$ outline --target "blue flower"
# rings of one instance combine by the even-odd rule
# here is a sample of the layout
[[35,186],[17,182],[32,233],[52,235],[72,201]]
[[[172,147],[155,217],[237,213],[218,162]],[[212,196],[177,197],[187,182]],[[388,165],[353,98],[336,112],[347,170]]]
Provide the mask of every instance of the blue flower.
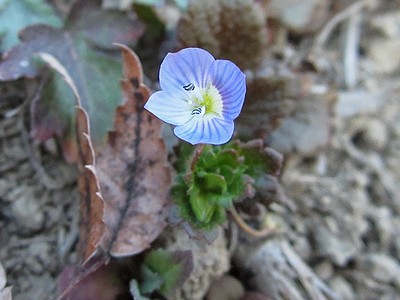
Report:
[[175,53],[168,53],[161,65],[159,76],[160,85],[162,90],[153,93],[144,107],[162,120],[175,126],[174,131],[175,135],[181,139],[193,144],[203,143],[217,145],[226,143],[231,139],[234,129],[233,121],[240,113],[243,105],[246,89],[245,76],[235,64],[226,60],[217,60],[207,51],[197,48],[187,48]]

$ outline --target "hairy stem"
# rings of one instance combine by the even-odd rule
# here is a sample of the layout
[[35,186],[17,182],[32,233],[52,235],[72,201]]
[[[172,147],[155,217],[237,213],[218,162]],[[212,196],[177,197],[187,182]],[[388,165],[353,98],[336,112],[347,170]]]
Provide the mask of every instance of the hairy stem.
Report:
[[191,158],[190,167],[190,171],[193,172],[197,162],[199,159],[204,149],[205,145],[206,144],[201,144],[197,145],[195,150]]

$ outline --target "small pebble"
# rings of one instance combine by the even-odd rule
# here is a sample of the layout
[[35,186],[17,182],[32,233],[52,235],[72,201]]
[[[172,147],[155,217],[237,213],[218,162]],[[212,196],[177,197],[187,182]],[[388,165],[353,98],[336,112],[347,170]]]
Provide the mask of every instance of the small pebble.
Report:
[[244,288],[242,284],[239,280],[234,277],[228,275],[224,275],[210,287],[206,300],[218,300],[222,299],[227,300],[239,300],[244,294]]
[[370,276],[379,282],[389,284],[394,284],[400,287],[400,264],[394,259],[382,253],[374,253],[372,254],[367,254],[362,263],[363,263],[366,270]]
[[12,214],[18,229],[19,234],[23,236],[30,236],[39,231],[43,227],[45,218],[44,213],[34,195],[34,189],[28,186],[22,186],[16,189],[12,195],[9,195],[11,202],[12,200],[11,208]]
[[341,296],[341,299],[351,300],[356,299],[354,291],[350,283],[344,278],[340,276],[335,276],[331,281],[330,279],[330,284],[331,288]]
[[388,141],[388,132],[386,127],[384,123],[377,119],[357,119],[352,125],[354,133],[353,141],[356,146],[370,150],[380,151],[385,147]]
[[379,150],[383,149],[386,145],[388,140],[388,136],[387,129],[385,125],[382,121],[375,119],[370,119],[367,123],[365,129],[363,138],[368,146],[375,150]]
[[333,276],[334,272],[332,265],[332,263],[328,260],[324,260],[314,267],[315,272],[324,280],[327,280]]

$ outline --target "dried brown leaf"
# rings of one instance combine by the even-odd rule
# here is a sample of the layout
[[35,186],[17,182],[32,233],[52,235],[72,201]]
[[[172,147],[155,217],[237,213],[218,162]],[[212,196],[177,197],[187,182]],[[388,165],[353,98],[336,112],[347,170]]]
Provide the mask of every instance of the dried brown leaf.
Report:
[[105,225],[103,220],[104,210],[104,203],[100,193],[99,184],[94,165],[94,151],[91,142],[88,116],[81,104],[80,96],[77,88],[68,72],[55,57],[45,53],[40,53],[39,56],[52,68],[60,74],[72,90],[77,102],[76,115],[76,133],[78,149],[78,164],[79,172],[78,185],[81,196],[81,218],[79,247],[79,252],[83,263],[86,263],[96,252],[101,239],[105,230]]
[[161,138],[161,122],[144,109],[144,105],[148,98],[150,93],[149,89],[142,83],[143,78],[141,64],[135,53],[126,46],[118,45],[122,53],[124,64],[124,77],[121,82],[125,102],[116,109],[114,132],[110,132],[108,138],[108,145],[99,151],[96,158],[96,171],[99,177],[100,187],[105,203],[105,212],[106,232],[102,243],[104,250],[114,256],[124,256],[136,254],[149,247],[150,243],[159,235],[166,225],[165,221],[167,210],[166,208],[169,190],[172,182],[170,169],[167,164],[167,151],[164,142]]
[[[106,253],[116,257],[136,254],[149,247],[150,243],[159,235],[166,225],[165,219],[167,211],[166,207],[170,187],[172,182],[170,169],[168,164],[166,147],[161,137],[161,122],[144,109],[144,105],[150,94],[149,90],[143,83],[142,67],[136,54],[126,46],[118,45],[122,53],[124,64],[124,78],[121,82],[125,102],[116,109],[114,131],[108,133],[108,144],[96,152],[96,160],[91,141],[88,117],[85,111],[80,104],[80,97],[73,81],[63,66],[53,56],[46,54],[41,54],[41,58],[62,75],[73,91],[77,99],[78,104],[77,113],[77,136],[79,152],[79,167],[80,171],[79,186],[82,195],[81,208],[82,220],[80,242],[80,246],[83,262],[88,262],[98,249],[100,238],[102,249]],[[104,227],[103,218],[106,225],[104,236]],[[103,198],[105,211],[103,212]]]
[[117,275],[117,271],[115,262],[110,263],[108,259],[103,257],[96,257],[83,266],[70,265],[65,267],[58,277],[58,284],[60,292],[59,300],[76,300],[99,299],[106,300],[116,299],[119,294],[123,291],[123,286]]
[[99,183],[94,164],[94,152],[91,143],[87,112],[81,107],[77,106],[76,121],[77,129],[76,131],[78,147],[78,159],[79,173],[78,186],[82,198],[80,203],[81,219],[80,229],[79,252],[83,263],[87,262],[96,252],[105,231],[105,224],[103,219],[104,215],[104,202],[100,190]]

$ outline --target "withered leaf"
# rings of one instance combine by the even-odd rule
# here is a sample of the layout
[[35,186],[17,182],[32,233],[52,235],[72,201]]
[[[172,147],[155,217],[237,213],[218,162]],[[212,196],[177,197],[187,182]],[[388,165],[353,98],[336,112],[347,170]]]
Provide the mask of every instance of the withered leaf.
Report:
[[123,282],[121,274],[126,272],[118,262],[113,261],[106,263],[101,259],[93,259],[90,264],[85,265],[84,267],[71,265],[64,268],[58,278],[58,283],[61,294],[57,300],[85,300],[92,299],[111,300],[118,299],[119,296],[129,293],[127,286]]
[[109,133],[107,146],[96,153],[96,171],[99,177],[100,187],[105,203],[105,215],[106,231],[102,244],[105,251],[116,257],[136,254],[149,247],[150,243],[159,235],[166,225],[165,221],[167,210],[166,208],[169,190],[171,185],[171,171],[167,164],[167,151],[164,142],[161,138],[161,122],[144,109],[144,105],[148,98],[150,93],[149,89],[142,83],[143,78],[141,64],[135,53],[126,46],[118,45],[122,53],[124,65],[124,77],[121,82],[125,102],[117,108],[115,119],[115,130]]
[[78,185],[81,196],[81,223],[80,227],[79,252],[83,264],[87,263],[92,256],[96,253],[99,244],[105,230],[105,225],[103,220],[104,210],[104,203],[100,193],[99,184],[94,165],[94,151],[91,142],[88,116],[81,104],[81,99],[77,88],[71,77],[66,70],[57,59],[50,55],[45,53],[39,53],[40,58],[47,63],[52,68],[59,73],[71,89],[76,99],[77,104],[76,109],[76,133],[78,152],[78,166],[79,170]]
[[237,142],[241,149],[241,153],[245,158],[248,165],[252,166],[249,175],[255,178],[255,182],[251,183],[254,189],[255,194],[247,199],[252,198],[251,202],[256,201],[268,207],[271,203],[276,202],[292,209],[293,206],[289,199],[285,196],[283,189],[279,181],[279,177],[281,173],[283,164],[283,157],[280,153],[273,149],[265,146],[262,140],[258,139],[256,140],[252,140],[245,143]]
[[83,263],[86,263],[96,252],[105,231],[105,224],[103,219],[104,215],[104,202],[100,190],[99,183],[94,164],[94,152],[91,143],[88,122],[88,117],[85,111],[82,107],[78,106],[76,119],[77,129],[76,133],[78,146],[78,162],[79,172],[78,185],[81,196],[80,208],[81,214],[80,234],[79,243],[79,252]]
[[[3,60],[0,64],[0,81],[12,80],[22,77],[34,77],[39,75],[42,68],[35,60],[35,55],[39,52],[47,53],[57,58],[72,77],[81,97],[82,105],[89,114],[92,131],[91,137],[94,144],[102,143],[107,133],[112,128],[113,118],[112,113],[120,102],[121,96],[120,88],[117,80],[111,80],[119,76],[121,67],[119,59],[109,49],[114,41],[132,46],[142,34],[145,26],[137,19],[128,17],[125,13],[118,11],[109,11],[101,10],[101,0],[77,0],[66,19],[64,28],[59,29],[46,25],[34,25],[26,28],[20,32],[21,43],[4,54]],[[35,138],[57,136],[61,136],[69,141],[74,140],[74,99],[65,83],[61,80],[55,78],[46,85],[42,97],[32,111],[36,121],[33,133],[38,133]],[[74,159],[76,153],[65,153],[67,158]],[[63,151],[67,152],[69,148],[65,146]],[[56,126],[48,126],[50,123]]]
[[[124,256],[136,254],[149,247],[150,243],[159,235],[166,225],[166,217],[169,191],[172,181],[171,171],[168,164],[166,147],[161,137],[161,122],[144,109],[144,105],[150,94],[149,90],[143,83],[142,67],[136,54],[126,46],[120,45],[124,63],[124,78],[121,82],[125,102],[117,108],[115,116],[115,129],[109,133],[108,144],[96,151],[95,159],[90,141],[90,135],[87,115],[79,104],[79,92],[68,73],[55,58],[47,54],[41,54],[42,59],[59,72],[70,85],[78,101],[77,117],[80,166],[82,172],[79,180],[79,184],[82,195],[82,225],[81,232],[82,256],[85,263],[95,254],[100,237],[103,251],[113,256]],[[106,225],[105,233],[102,238],[103,219]],[[102,205],[104,199],[105,209],[104,216],[102,212]]]

